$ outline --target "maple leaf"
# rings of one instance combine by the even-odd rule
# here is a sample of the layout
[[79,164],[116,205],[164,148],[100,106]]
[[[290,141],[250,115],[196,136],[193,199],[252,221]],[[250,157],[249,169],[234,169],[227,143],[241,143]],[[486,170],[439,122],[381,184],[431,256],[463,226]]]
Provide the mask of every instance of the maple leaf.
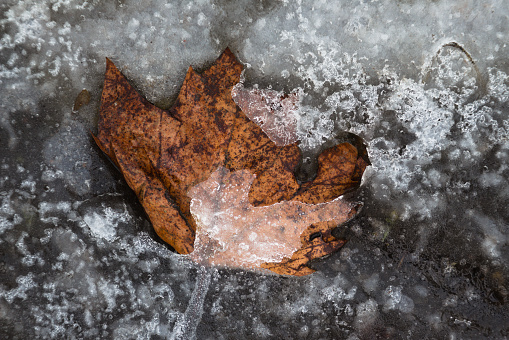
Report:
[[[167,111],[151,104],[136,91],[108,58],[107,63],[96,142],[120,169],[129,185],[135,192],[159,236],[179,253],[188,254],[196,261],[213,265],[249,268],[265,268],[280,274],[305,275],[314,271],[307,266],[310,260],[332,253],[344,245],[344,240],[337,239],[330,233],[336,226],[352,217],[358,212],[361,204],[344,202],[339,196],[359,186],[363,171],[369,163],[364,147],[341,143],[319,154],[317,177],[311,181],[299,184],[294,174],[302,156],[296,143],[284,145],[293,139],[283,138],[276,144],[269,136],[275,137],[282,127],[271,117],[278,105],[262,105],[261,100],[273,104],[289,98],[284,104],[283,115],[289,115],[296,103],[294,98],[259,92],[245,92],[239,87],[235,95],[241,107],[249,104],[249,98],[259,103],[248,110],[255,116],[262,114],[269,123],[265,127],[268,132],[277,126],[276,133],[265,132],[237,106],[232,95],[232,89],[239,83],[242,67],[228,48],[209,69],[198,75],[190,66],[175,104]],[[249,259],[265,252],[275,256],[262,256],[256,262]],[[197,251],[193,252],[196,238]],[[227,219],[218,218],[230,214]]]

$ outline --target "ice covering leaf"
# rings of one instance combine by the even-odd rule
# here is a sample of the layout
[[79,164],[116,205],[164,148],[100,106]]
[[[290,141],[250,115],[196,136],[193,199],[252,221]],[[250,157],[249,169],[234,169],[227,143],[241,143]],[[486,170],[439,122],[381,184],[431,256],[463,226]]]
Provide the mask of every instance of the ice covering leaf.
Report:
[[239,170],[232,172],[220,166],[208,180],[197,185],[188,192],[191,199],[191,212],[197,223],[197,231],[194,251],[190,256],[199,263],[247,268],[258,268],[267,263],[278,263],[289,257],[302,246],[300,235],[313,223],[333,221],[336,225],[344,222],[352,217],[358,207],[353,203],[344,202],[340,197],[326,203],[308,204],[297,201],[284,201],[265,206],[256,207],[250,204],[248,197],[250,188],[255,176],[248,170]]
[[282,92],[268,89],[263,90],[257,89],[246,89],[241,82],[233,87],[232,94],[233,99],[250,120],[254,121],[267,135],[277,146],[283,146],[298,142],[297,129],[297,111],[301,93],[298,90],[288,95]]
[[[305,275],[313,272],[307,265],[310,260],[332,253],[345,243],[332,236],[331,231],[340,223],[355,215],[360,206],[337,199],[341,194],[356,188],[369,161],[364,151],[348,143],[342,143],[326,150],[318,157],[318,174],[311,182],[299,183],[293,174],[301,159],[301,153],[296,143],[280,147],[254,122],[247,117],[233,100],[232,89],[240,80],[242,66],[228,48],[210,68],[199,75],[190,67],[176,101],[169,110],[163,110],[151,104],[136,91],[109,59],[107,63],[96,142],[120,169],[130,187],[134,190],[150,219],[157,234],[180,254],[190,254],[193,259],[202,263],[250,268],[266,268],[280,274]],[[249,250],[242,243],[274,255],[249,263]],[[219,212],[230,209],[234,212],[229,219],[216,223]],[[248,242],[252,234],[253,230],[260,242]],[[199,235],[196,246],[202,250],[193,253],[196,235]],[[270,237],[275,247],[286,250],[272,249]],[[213,223],[205,223],[207,219],[214,219]],[[212,191],[214,186],[224,189]],[[243,218],[255,223],[244,223]],[[310,237],[318,233],[321,237]],[[218,229],[223,235],[215,234]],[[219,210],[211,211],[214,206]]]

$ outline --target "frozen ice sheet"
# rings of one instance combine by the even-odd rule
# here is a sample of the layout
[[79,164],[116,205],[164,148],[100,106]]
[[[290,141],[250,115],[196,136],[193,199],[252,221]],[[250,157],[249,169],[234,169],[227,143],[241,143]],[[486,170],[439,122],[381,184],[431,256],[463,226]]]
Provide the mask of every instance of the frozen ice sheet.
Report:
[[[245,87],[276,94],[299,92],[299,106],[295,113],[297,139],[311,170],[315,153],[344,139],[343,130],[360,135],[367,144],[372,164],[365,176],[358,197],[365,202],[363,215],[338,233],[351,240],[341,252],[313,265],[320,271],[306,278],[285,278],[223,268],[211,277],[196,335],[198,339],[261,338],[331,339],[416,338],[503,338],[509,335],[508,289],[509,121],[508,7],[505,0],[475,1],[250,1],[102,1],[8,0],[0,2],[0,337],[8,338],[94,338],[133,339],[168,338],[184,318],[196,285],[197,269],[189,260],[175,254],[157,239],[135,199],[112,165],[94,148],[88,132],[94,130],[104,68],[104,57],[112,58],[146,98],[166,108],[175,98],[188,66],[204,70],[228,45],[245,65]],[[83,89],[90,91],[91,101],[73,113],[74,100]],[[286,132],[286,125],[277,121],[277,128]]]

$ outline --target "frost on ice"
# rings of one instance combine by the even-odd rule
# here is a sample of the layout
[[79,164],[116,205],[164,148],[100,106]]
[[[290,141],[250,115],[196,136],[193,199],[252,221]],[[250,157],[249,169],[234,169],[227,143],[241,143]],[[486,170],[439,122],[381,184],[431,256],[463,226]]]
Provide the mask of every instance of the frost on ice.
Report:
[[113,241],[118,238],[116,231],[119,223],[125,223],[129,221],[131,217],[127,211],[124,204],[124,211],[117,211],[109,207],[105,207],[103,204],[104,209],[102,213],[98,213],[97,211],[89,211],[85,214],[83,219],[86,226],[88,226],[92,235],[97,238],[101,238],[107,241]]
[[236,267],[251,269],[255,268],[266,262],[278,262],[291,255],[301,247],[300,235],[310,224],[327,221],[333,221],[339,224],[344,222],[351,216],[350,212],[357,207],[358,203],[345,202],[339,197],[329,202],[314,205],[295,201],[286,201],[267,206],[255,207],[249,203],[248,194],[255,175],[246,170],[242,170],[231,172],[226,168],[220,167],[211,175],[209,179],[193,187],[188,194],[191,199],[190,211],[197,222],[198,227],[196,232],[195,247],[191,257],[198,262],[214,265]]
[[283,146],[291,144],[298,140],[297,128],[298,106],[302,94],[302,90],[295,90],[288,95],[278,91],[267,89],[262,90],[256,89],[245,89],[242,82],[233,87],[232,92],[232,97],[237,105],[241,108],[248,118],[257,124],[277,146]]

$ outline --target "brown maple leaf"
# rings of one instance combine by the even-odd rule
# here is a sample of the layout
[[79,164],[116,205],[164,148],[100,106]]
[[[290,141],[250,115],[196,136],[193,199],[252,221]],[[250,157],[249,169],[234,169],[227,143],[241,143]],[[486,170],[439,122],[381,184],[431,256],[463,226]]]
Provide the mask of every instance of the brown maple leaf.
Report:
[[[201,75],[189,69],[175,104],[168,111],[157,108],[137,93],[111,61],[107,59],[107,65],[96,142],[121,170],[127,182],[137,195],[159,236],[181,254],[190,254],[194,260],[210,264],[249,268],[266,268],[280,274],[305,275],[314,271],[306,266],[310,260],[332,253],[345,243],[331,235],[332,229],[355,215],[361,205],[342,201],[339,196],[359,186],[363,171],[369,163],[364,148],[347,143],[340,144],[322,152],[318,158],[319,167],[316,179],[300,184],[293,174],[301,158],[301,153],[296,143],[280,147],[256,124],[247,117],[235,103],[232,97],[232,88],[239,83],[242,66],[228,49]],[[258,256],[248,251],[258,247],[260,253],[280,254],[273,257],[266,256],[250,265],[246,258]],[[229,208],[232,215],[222,222],[229,223],[227,228],[216,219]],[[211,213],[200,211],[199,202],[208,209],[216,207]],[[239,190],[232,192],[231,181],[235,182]],[[274,247],[279,249],[272,249],[270,238],[274,238]],[[193,253],[197,234],[197,251]],[[224,189],[214,191],[211,185]],[[213,223],[205,223],[208,217]]]

